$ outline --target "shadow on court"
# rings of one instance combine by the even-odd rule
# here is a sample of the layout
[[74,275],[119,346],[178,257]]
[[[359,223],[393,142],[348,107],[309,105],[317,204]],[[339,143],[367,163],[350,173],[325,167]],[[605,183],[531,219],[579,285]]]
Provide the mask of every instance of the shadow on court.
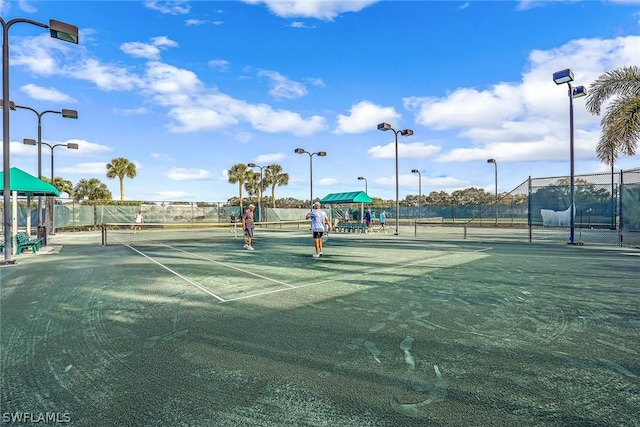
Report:
[[63,247],[57,253],[17,255],[18,265],[0,268],[1,414],[6,425],[27,425],[37,418],[83,426],[240,426],[638,426],[640,402],[640,250],[568,246],[563,244],[433,239],[429,235],[331,234],[320,259],[312,259],[313,245],[309,233],[257,231],[253,252],[242,250],[242,241],[218,229],[195,238],[145,233],[110,240],[110,246],[100,246],[100,234],[69,233],[50,236],[50,244]]

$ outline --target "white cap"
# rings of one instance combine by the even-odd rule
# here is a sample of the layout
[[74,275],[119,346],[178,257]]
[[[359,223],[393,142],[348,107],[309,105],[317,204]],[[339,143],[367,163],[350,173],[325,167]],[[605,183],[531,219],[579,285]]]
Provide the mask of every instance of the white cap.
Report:
[[316,202],[312,205],[315,206],[321,206],[321,203],[320,202]]

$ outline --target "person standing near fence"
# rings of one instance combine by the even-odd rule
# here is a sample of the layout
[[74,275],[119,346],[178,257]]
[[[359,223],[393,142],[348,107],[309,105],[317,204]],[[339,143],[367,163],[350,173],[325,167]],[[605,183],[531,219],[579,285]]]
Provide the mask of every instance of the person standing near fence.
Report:
[[386,235],[385,221],[386,223],[386,214],[384,210],[380,213],[379,218],[380,225],[379,230],[385,233]]
[[366,233],[370,233],[371,232],[372,222],[372,218],[371,209],[367,209],[366,213],[365,214],[365,231]]
[[315,250],[313,257],[317,258],[323,255],[323,245],[322,238],[325,231],[329,229],[330,225],[325,211],[321,209],[320,201],[313,204],[313,210],[306,215],[306,219],[311,219],[311,228],[313,235]]
[[139,210],[135,216],[134,219],[134,223],[133,230],[134,234],[140,232],[141,230],[141,224],[144,222],[142,210]]
[[253,204],[250,204],[244,213],[242,217],[242,226],[244,233],[245,243],[244,247],[245,249],[253,251],[252,242],[254,227],[254,219],[253,214],[255,207]]

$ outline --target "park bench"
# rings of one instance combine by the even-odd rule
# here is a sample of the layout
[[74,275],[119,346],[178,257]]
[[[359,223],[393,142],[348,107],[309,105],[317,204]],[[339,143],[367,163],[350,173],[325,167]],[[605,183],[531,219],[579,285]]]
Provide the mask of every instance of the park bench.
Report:
[[365,232],[365,224],[358,222],[338,222],[337,226],[335,227],[335,231],[342,232]]
[[34,254],[39,250],[41,246],[42,238],[37,238],[31,239],[29,235],[24,232],[18,232],[16,235],[16,244],[17,242],[16,250],[16,254],[21,254],[23,250],[30,248]]

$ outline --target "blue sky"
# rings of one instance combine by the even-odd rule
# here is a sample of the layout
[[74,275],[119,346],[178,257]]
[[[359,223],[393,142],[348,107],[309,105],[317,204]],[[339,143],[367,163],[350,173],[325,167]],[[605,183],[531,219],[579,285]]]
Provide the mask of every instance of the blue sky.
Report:
[[[66,120],[52,113],[42,117],[42,140],[51,144],[76,142],[80,149],[55,148],[55,174],[76,183],[83,178],[100,178],[119,199],[118,180],[106,179],[106,162],[122,156],[137,164],[137,178],[125,180],[125,200],[225,201],[237,194],[237,185],[228,184],[225,170],[237,163],[280,164],[290,176],[289,186],[276,188],[276,197],[309,198],[309,155],[294,154],[295,148],[327,152],[327,157],[313,157],[314,196],[364,189],[364,175],[370,196],[395,199],[394,133],[376,131],[376,124],[385,120],[397,129],[412,128],[415,135],[399,139],[400,198],[418,193],[418,177],[411,169],[421,170],[423,193],[478,187],[494,191],[494,167],[485,160],[497,159],[500,192],[509,191],[528,178],[569,174],[569,104],[566,85],[555,86],[552,72],[571,67],[577,85],[589,85],[602,73],[621,66],[640,64],[640,1],[379,1],[287,0],[213,1],[0,1],[0,10],[5,21],[19,17],[47,23],[51,17],[80,27],[79,46],[51,39],[47,32],[33,25],[17,24],[10,28],[10,99],[17,104],[43,110],[77,109],[79,120]],[[585,112],[584,98],[574,100],[576,174],[610,170],[594,157],[601,119]],[[37,139],[37,119],[31,111],[11,111],[11,165],[37,175],[37,148],[21,144],[24,137]],[[639,156],[620,158],[616,168],[640,167]],[[50,176],[50,150],[43,146],[42,175]]]

